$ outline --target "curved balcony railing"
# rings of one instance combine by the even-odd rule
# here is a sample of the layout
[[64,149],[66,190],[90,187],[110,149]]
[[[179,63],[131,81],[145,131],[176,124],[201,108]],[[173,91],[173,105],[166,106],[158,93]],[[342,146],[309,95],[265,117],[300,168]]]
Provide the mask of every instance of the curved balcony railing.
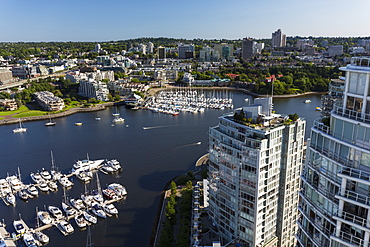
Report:
[[343,168],[343,169],[339,174],[339,176],[341,176],[340,174],[346,175],[352,178],[355,178],[363,180],[370,182],[370,173],[368,172],[363,171],[355,168],[351,168],[349,167],[347,168]]
[[353,222],[355,224],[359,225],[363,227],[367,227],[368,226],[370,222],[366,219],[356,215],[352,214],[348,212],[342,212],[341,216],[339,216],[339,213],[337,213],[333,216],[336,217],[337,217],[347,221]]
[[340,188],[338,194],[337,193],[335,197],[336,197],[339,199],[345,198],[346,199],[360,203],[365,205],[370,206],[370,197],[357,193],[353,191],[348,190],[344,190]]
[[353,235],[345,232],[341,231],[338,237],[334,234],[333,234],[331,238],[335,240],[336,238],[351,244],[351,245],[360,246],[364,246],[364,240]]
[[339,103],[334,104],[332,114],[334,114],[347,118],[352,119],[357,121],[366,123],[370,123],[370,114],[360,112],[343,108],[343,104],[338,102]]

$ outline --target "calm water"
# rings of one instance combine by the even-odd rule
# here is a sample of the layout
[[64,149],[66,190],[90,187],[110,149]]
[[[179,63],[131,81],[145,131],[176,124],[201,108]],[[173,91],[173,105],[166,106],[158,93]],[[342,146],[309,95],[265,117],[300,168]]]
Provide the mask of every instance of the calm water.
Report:
[[[123,167],[123,172],[113,175],[106,175],[98,173],[102,187],[111,182],[119,182],[127,188],[128,194],[126,201],[115,204],[119,210],[119,217],[101,220],[91,227],[93,246],[149,246],[151,236],[154,225],[162,190],[167,182],[176,176],[193,169],[196,160],[207,152],[208,128],[217,125],[219,116],[231,110],[207,110],[203,113],[195,114],[183,113],[175,117],[170,115],[156,114],[145,110],[133,111],[120,107],[121,116],[125,118],[125,123],[111,126],[113,108],[98,112],[76,114],[68,117],[56,119],[57,125],[53,127],[44,127],[44,121],[34,122],[25,122],[28,132],[15,134],[11,131],[16,125],[0,126],[0,177],[5,178],[8,174],[15,174],[19,166],[23,183],[31,183],[29,173],[43,168],[50,169],[51,165],[50,151],[53,151],[55,163],[59,169],[67,174],[75,160],[86,158],[87,153],[91,159],[118,159]],[[13,232],[12,221],[21,216],[31,228],[35,226],[36,207],[43,209],[45,205],[53,205],[60,206],[63,194],[61,187],[57,193],[40,194],[38,198],[24,202],[17,198],[17,207],[7,207],[0,200],[0,219],[5,219],[8,231]],[[308,128],[312,125],[313,120],[319,118],[320,113],[315,111],[315,107],[320,105],[320,96],[315,96],[287,99],[275,99],[274,103],[276,112],[286,114],[297,113],[306,119]],[[80,231],[74,222],[71,223],[75,228],[75,233],[65,238],[55,227],[44,232],[51,238],[48,246],[86,246],[87,231]],[[84,186],[75,178],[73,188],[65,192],[72,197],[78,197],[84,190]],[[233,94],[235,108],[245,104],[246,95],[237,92]],[[87,189],[93,189],[97,187],[94,181],[87,185]],[[311,99],[313,103],[307,104],[301,103],[307,98]],[[83,121],[83,126],[74,126],[75,121]],[[101,121],[94,120],[97,116],[101,117]],[[142,127],[154,127],[146,130]]]

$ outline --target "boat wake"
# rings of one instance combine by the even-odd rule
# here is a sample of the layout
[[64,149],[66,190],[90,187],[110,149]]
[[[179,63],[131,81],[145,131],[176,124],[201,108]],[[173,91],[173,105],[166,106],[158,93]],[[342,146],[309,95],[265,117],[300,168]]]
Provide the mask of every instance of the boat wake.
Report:
[[193,143],[180,146],[175,149],[178,149],[191,146],[199,145],[202,143],[200,142],[195,142],[197,143]]
[[175,125],[166,125],[162,126],[155,126],[147,127],[143,127],[144,130],[148,130],[152,129],[163,128],[174,126]]

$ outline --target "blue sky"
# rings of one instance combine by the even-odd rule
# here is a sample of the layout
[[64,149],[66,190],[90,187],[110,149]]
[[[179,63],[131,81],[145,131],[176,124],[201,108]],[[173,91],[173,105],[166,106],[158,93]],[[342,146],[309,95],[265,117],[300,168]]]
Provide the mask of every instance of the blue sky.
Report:
[[65,0],[61,1],[51,0],[0,0],[0,42],[5,41],[100,41],[121,40],[144,37],[154,37],[218,39],[240,39],[244,37],[261,38],[271,38],[271,33],[280,28],[288,36],[317,36],[332,37],[336,36],[347,37],[370,36],[369,20],[370,0],[314,0],[308,1],[286,0],[190,0],[186,1],[168,0],[73,0]]

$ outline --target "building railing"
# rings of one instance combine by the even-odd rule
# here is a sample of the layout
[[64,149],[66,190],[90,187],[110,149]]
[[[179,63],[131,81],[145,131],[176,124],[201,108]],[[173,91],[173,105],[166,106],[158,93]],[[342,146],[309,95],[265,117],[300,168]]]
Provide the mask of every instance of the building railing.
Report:
[[326,238],[329,238],[332,233],[333,232],[330,232],[328,228],[324,227],[323,224],[319,224],[319,222],[311,217],[308,216],[304,211],[301,206],[298,206],[298,209],[303,216],[317,229],[319,229],[320,232],[324,234]]
[[302,221],[301,217],[297,222],[298,225],[302,232],[304,232],[304,233],[307,237],[308,238],[313,242],[315,246],[321,246],[321,241],[310,232],[305,229],[301,221]]
[[343,168],[343,169],[339,174],[340,177],[340,174],[346,175],[353,178],[356,178],[368,181],[369,183],[370,181],[370,173],[368,172],[363,171],[355,168]]
[[370,114],[360,112],[348,109],[344,109],[342,103],[339,102],[335,104],[334,105],[332,113],[333,113],[340,116],[351,119],[361,122],[368,123],[370,123]]
[[328,149],[323,147],[319,147],[310,142],[310,148],[311,148],[316,151],[330,159],[344,166],[352,168],[358,167],[359,163],[358,161],[349,160],[349,159],[342,157],[336,153]]
[[332,219],[333,213],[325,209],[321,203],[317,202],[316,203],[309,199],[304,193],[304,191],[300,191],[299,194],[301,198],[305,201],[313,208],[318,212],[322,214],[321,215],[326,217],[332,224],[335,224]]
[[333,203],[337,203],[339,202],[337,198],[335,198],[335,195],[336,193],[330,191],[325,188],[325,187],[311,183],[305,176],[306,175],[302,174],[301,177],[302,180],[312,188],[318,192],[328,200],[335,202]]
[[330,171],[324,168],[317,164],[315,164],[315,160],[314,162],[309,162],[307,163],[309,167],[317,172],[322,176],[326,178],[334,183],[339,184],[341,184],[341,178],[337,176],[337,174]]
[[352,214],[348,212],[342,212],[341,216],[339,216],[339,213],[335,214],[334,216],[335,216],[342,219],[352,222],[363,227],[367,227],[367,225],[369,222],[368,220],[359,216]]
[[[344,197],[345,198],[359,203],[364,204],[368,206],[370,206],[370,197],[360,194],[350,190],[344,190],[340,188],[338,193],[336,196]],[[343,194],[345,195],[342,195]]]
[[332,235],[332,239],[334,236],[334,241],[336,237],[337,238],[341,239],[341,240],[356,246],[363,246],[364,242],[364,240],[351,234],[341,231],[338,238],[335,234]]

